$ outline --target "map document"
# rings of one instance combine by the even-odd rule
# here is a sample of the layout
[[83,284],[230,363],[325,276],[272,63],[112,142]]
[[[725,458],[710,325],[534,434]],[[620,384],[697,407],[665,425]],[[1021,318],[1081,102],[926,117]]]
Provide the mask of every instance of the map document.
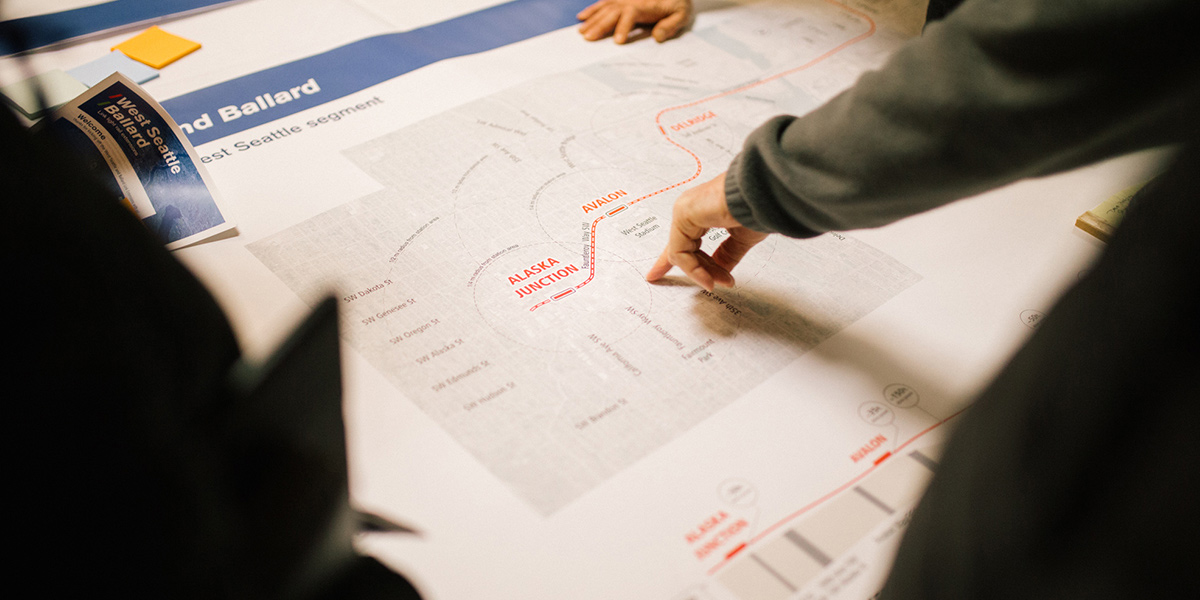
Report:
[[[137,172],[107,182],[207,287],[228,316],[246,358],[266,360],[299,320],[332,293],[339,307],[346,454],[351,507],[404,526],[414,533],[360,532],[353,546],[409,578],[425,598],[445,600],[864,600],[877,596],[924,487],[940,469],[943,442],[971,400],[1044,321],[1059,295],[1086,274],[1101,245],[1071,224],[1100,199],[1151,177],[1161,159],[1146,152],[1061,174],[1025,180],[883,226],[798,240],[771,235],[733,270],[738,285],[708,293],[675,271],[652,285],[643,279],[667,241],[673,205],[684,192],[723,174],[755,128],[779,114],[807,114],[885,63],[923,31],[926,0],[696,0],[696,22],[674,40],[585,41],[575,15],[594,0],[446,0],[424,4],[373,0],[189,1],[221,8],[181,15],[171,28],[206,45],[139,89],[112,80],[50,127],[90,153],[99,169],[124,161]],[[102,33],[98,39],[11,58],[10,75],[86,64],[122,40]],[[147,109],[152,95],[177,125],[168,137]],[[117,5],[158,5],[140,0],[55,13],[54,19]],[[704,234],[703,248],[713,251],[728,234],[718,228]],[[180,140],[196,145],[186,156],[171,144]],[[70,330],[70,313],[51,324]]]
[[[412,579],[425,596],[447,599],[861,600],[877,594],[922,488],[939,468],[941,441],[975,393],[1040,323],[1060,290],[1076,281],[1097,248],[1070,224],[1098,198],[1147,178],[1136,160],[1020,183],[879,228],[794,240],[775,235],[754,248],[734,272],[738,285],[708,293],[676,272],[651,285],[643,277],[665,245],[673,205],[680,194],[725,172],[752,130],[777,114],[805,114],[853,85],[921,31],[922,0],[699,1],[695,26],[669,42],[588,43],[569,24],[589,0],[456,0],[413,8],[368,0],[258,0],[187,18],[247,61],[239,76],[223,64],[199,90],[178,77],[154,80],[166,106],[194,128],[199,156],[238,215],[239,235],[178,250],[228,310],[248,353],[272,347],[275,325],[332,293],[340,305],[351,500],[360,508],[410,526],[418,535],[362,534],[355,545]],[[306,85],[315,93],[217,126],[198,128],[226,106],[249,108],[270,92]],[[304,36],[249,43],[230,24],[267,20]],[[711,251],[727,233],[712,229],[702,242]]]
[[[815,1],[761,6],[662,46],[641,49],[570,72],[544,77],[456,108],[350,149],[343,154],[384,188],[254,243],[249,249],[302,298],[341,288],[345,336],[356,349],[491,471],[541,514],[551,514],[728,405],[772,374],[920,280],[919,274],[865,243],[841,234],[800,241],[774,236],[751,252],[737,269],[738,287],[706,292],[678,277],[651,286],[642,276],[663,247],[674,201],[681,191],[723,172],[751,130],[773,115],[806,113],[849,85],[854,74],[879,63],[902,39],[881,29],[867,12],[831,1]],[[712,231],[705,243],[717,245],[726,232]]]

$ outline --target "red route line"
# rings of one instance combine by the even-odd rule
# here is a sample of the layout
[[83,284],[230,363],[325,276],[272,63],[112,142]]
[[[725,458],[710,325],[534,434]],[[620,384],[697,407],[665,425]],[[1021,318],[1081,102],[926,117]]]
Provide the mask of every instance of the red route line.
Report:
[[[878,460],[868,469],[832,491],[774,523],[742,545],[747,546],[757,543],[784,525],[799,517],[856,484],[877,469],[886,458],[893,455],[897,455],[906,447],[936,428],[956,418],[967,409],[963,408],[941,421],[920,432],[896,448],[894,452],[886,454]],[[735,552],[730,554],[719,563],[715,565],[707,572],[710,577],[730,562]],[[738,547],[738,551],[743,549]]]
[[[702,172],[701,159],[693,152],[672,139],[661,124],[661,119],[666,113],[694,106],[746,91],[812,67],[847,48],[874,35],[877,28],[873,19],[867,14],[844,5],[834,0],[823,0],[826,2],[866,20],[869,25],[868,31],[845,42],[804,64],[751,83],[688,103],[663,109],[654,118],[660,132],[668,142],[690,155],[696,161],[696,171],[689,177],[679,182],[640,197],[620,207],[623,209],[696,180]],[[578,290],[595,279],[596,225],[614,211],[610,211],[607,215],[602,215],[593,221],[590,229],[589,252],[589,277],[584,281],[573,288]],[[530,308],[531,312],[551,301],[545,300]]]
[[[847,41],[804,64],[752,83],[688,103],[663,109],[655,116],[655,122],[660,132],[668,142],[690,155],[696,161],[696,171],[687,179],[640,197],[622,206],[621,210],[647,199],[687,184],[698,178],[702,172],[702,162],[696,154],[672,139],[661,124],[662,117],[667,113],[712,101],[748,90],[810,68],[849,47],[874,35],[878,26],[869,15],[841,4],[835,0],[824,0],[828,3],[862,18],[870,24],[868,31]],[[894,453],[889,452],[880,457],[865,471],[827,494],[776,522],[754,537],[734,548],[724,559],[709,570],[708,575],[713,575],[749,546],[758,542],[783,526],[856,484],[874,471]],[[580,289],[595,278],[595,254],[596,228],[599,222],[618,211],[614,210],[595,219],[590,226],[589,259],[589,277],[570,291]],[[896,454],[931,431],[960,415],[964,409],[920,432],[896,448]],[[531,307],[530,311],[549,303],[549,299]],[[554,299],[564,297],[562,293],[554,295]]]

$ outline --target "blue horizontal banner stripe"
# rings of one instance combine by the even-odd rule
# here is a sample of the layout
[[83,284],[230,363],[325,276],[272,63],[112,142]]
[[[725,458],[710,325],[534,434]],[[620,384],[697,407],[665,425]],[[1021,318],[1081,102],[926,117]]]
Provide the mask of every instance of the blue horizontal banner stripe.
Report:
[[[577,23],[575,15],[594,0],[514,0],[507,3],[413,30],[368,38],[316,55],[264,70],[164,101],[162,105],[179,124],[196,125],[188,137],[195,146],[236,133],[357,92],[441,60],[482,52],[543,34]],[[256,103],[257,96],[283,94],[286,100],[255,112],[224,120],[219,112],[221,108]],[[310,79],[321,90],[313,94]],[[291,90],[309,84],[303,93]],[[256,106],[264,106],[265,96]]]
[[111,2],[64,11],[4,21],[0,23],[0,39],[6,40],[7,46],[3,51],[10,54],[51,45],[56,43],[138,23],[146,22],[176,14],[228,3],[233,0],[116,0]]

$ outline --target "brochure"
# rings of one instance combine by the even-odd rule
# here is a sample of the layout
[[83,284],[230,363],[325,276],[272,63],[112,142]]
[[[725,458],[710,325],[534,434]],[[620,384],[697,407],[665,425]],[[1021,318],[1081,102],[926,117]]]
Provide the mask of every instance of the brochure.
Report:
[[235,225],[230,222],[210,178],[187,138],[167,112],[135,83],[119,73],[115,73],[56,111],[46,124],[48,129],[75,152],[94,173],[162,240],[168,249],[183,247],[232,229]]

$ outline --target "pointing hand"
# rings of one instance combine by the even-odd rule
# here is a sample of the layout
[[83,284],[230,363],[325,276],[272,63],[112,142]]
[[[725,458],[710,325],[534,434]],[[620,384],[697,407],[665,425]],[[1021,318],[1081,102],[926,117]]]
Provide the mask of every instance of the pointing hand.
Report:
[[[689,190],[681,195],[675,203],[667,246],[646,276],[647,281],[653,282],[661,278],[674,266],[678,266],[689,278],[710,292],[717,284],[728,287],[734,286],[734,278],[730,272],[751,248],[766,238],[767,234],[741,226],[729,213],[724,191],[725,173],[714,179]],[[725,228],[730,234],[711,256],[700,250],[702,237],[713,227]]]

